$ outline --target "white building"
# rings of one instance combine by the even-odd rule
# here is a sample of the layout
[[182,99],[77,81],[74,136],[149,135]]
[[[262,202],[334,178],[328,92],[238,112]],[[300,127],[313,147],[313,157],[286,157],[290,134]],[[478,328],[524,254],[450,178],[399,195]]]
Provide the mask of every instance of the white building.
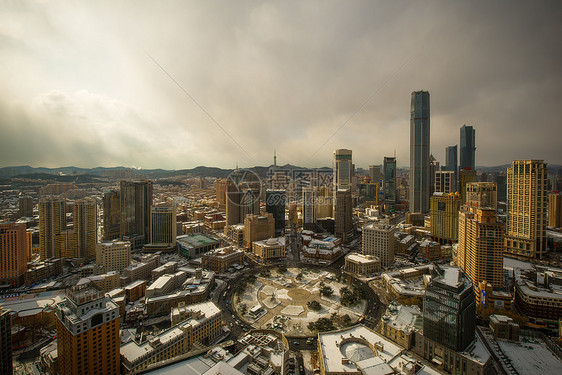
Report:
[[362,231],[362,253],[365,255],[370,255],[378,257],[380,259],[382,268],[389,267],[394,261],[394,257],[396,242],[394,235],[396,227],[387,223],[379,222],[375,222],[364,225]]

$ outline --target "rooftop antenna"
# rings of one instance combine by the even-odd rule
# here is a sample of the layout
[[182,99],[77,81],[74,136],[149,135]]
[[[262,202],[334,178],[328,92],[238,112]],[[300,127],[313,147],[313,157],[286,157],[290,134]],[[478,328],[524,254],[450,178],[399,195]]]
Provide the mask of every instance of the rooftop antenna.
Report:
[[274,148],[274,168],[278,167],[277,166],[277,160],[276,151]]

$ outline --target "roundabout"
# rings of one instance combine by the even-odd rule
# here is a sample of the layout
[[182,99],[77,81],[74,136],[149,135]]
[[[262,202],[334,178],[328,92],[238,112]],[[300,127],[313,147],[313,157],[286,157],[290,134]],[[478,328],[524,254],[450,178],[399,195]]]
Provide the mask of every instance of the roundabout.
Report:
[[232,307],[241,320],[257,329],[274,329],[292,337],[306,337],[315,336],[317,331],[341,328],[353,325],[364,317],[369,304],[362,285],[357,282],[350,283],[340,279],[332,271],[314,268],[282,268],[263,269],[259,274],[251,274],[232,297]]

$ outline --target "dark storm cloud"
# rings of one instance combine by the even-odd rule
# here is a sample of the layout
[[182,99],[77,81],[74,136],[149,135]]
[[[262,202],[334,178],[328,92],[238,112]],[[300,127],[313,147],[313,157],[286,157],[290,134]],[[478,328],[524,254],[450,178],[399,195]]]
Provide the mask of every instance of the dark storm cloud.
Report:
[[[409,101],[412,90],[427,89],[431,95],[431,149],[442,162],[445,146],[459,143],[459,127],[466,123],[477,128],[477,165],[497,165],[518,158],[542,158],[551,163],[562,163],[559,150],[562,86],[561,70],[562,7],[556,2],[471,2],[466,4],[438,2],[333,2],[329,1],[241,2],[80,2],[73,5],[49,1],[26,6],[18,2],[5,3],[0,13],[11,20],[0,28],[0,51],[8,57],[1,63],[0,95],[2,135],[2,164],[66,165],[70,156],[83,166],[128,164],[148,167],[181,168],[201,164],[231,167],[237,160],[242,165],[269,164],[276,147],[280,162],[312,166],[329,165],[334,148],[352,148],[356,166],[381,163],[383,156],[397,154],[399,166],[409,164]],[[211,115],[251,155],[250,159],[147,57],[151,54]],[[376,91],[371,101],[312,158],[315,151]],[[23,152],[26,142],[36,146]]]

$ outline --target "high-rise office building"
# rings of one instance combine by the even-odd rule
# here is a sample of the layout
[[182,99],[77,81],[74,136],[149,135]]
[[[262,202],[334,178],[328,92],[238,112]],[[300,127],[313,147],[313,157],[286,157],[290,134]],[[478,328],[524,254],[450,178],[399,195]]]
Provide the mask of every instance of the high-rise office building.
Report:
[[379,203],[378,195],[379,195],[379,183],[373,183],[369,176],[365,176],[359,185],[359,190],[360,202],[372,202],[372,204],[378,205]]
[[249,215],[245,217],[244,224],[244,231],[243,244],[247,249],[251,250],[253,242],[258,241],[264,240],[275,237],[275,223],[273,215],[271,213],[267,213],[264,215]]
[[152,181],[121,181],[120,186],[120,196],[121,218],[120,228],[121,232],[121,240],[125,237],[142,236],[144,244],[149,240],[150,224],[150,212],[153,202],[153,190]]
[[97,243],[96,250],[96,264],[103,267],[105,273],[112,271],[121,272],[124,268],[128,267],[131,262],[131,244],[127,241],[116,241]]
[[272,213],[275,221],[275,232],[276,236],[280,235],[284,232],[285,228],[285,209],[286,197],[285,190],[272,190],[268,189],[266,192],[266,212]]
[[66,204],[65,200],[61,198],[48,196],[40,199],[38,204],[39,212],[39,239],[40,255],[42,260],[50,258],[61,258],[61,250],[56,237],[66,230]]
[[435,182],[434,193],[442,193],[447,194],[456,192],[455,185],[455,172],[451,171],[435,171]]
[[18,216],[21,217],[32,217],[33,215],[33,198],[29,196],[20,196],[18,199]]
[[505,249],[508,254],[518,257],[540,259],[546,255],[547,249],[546,245],[547,207],[548,202],[547,191],[547,165],[541,160],[514,160],[507,174],[507,220],[505,244]]
[[394,235],[396,231],[396,227],[384,222],[378,222],[374,223],[370,223],[363,226],[362,231],[362,254],[365,255],[375,256],[379,258],[381,262],[381,266],[385,268],[391,266],[394,260],[394,256],[396,247],[396,242]]
[[335,214],[335,236],[341,238],[343,243],[348,243],[353,236],[353,230],[352,213],[353,215],[352,199],[350,190],[341,189],[336,191],[336,198],[334,216]]
[[431,197],[430,209],[431,225],[431,233],[435,240],[442,244],[453,243],[458,239],[458,230],[459,210],[461,206],[461,199],[459,194],[455,192],[450,194],[436,193]]
[[13,373],[12,347],[11,332],[11,318],[10,314],[8,310],[4,309],[0,305],[0,374],[5,374],[9,375]]
[[106,241],[120,238],[121,209],[120,204],[120,191],[111,191],[104,193],[103,198],[103,234],[102,239]]
[[456,267],[442,268],[436,267],[437,274],[427,286],[423,304],[423,332],[424,336],[446,347],[458,352],[464,351],[475,338],[476,310],[475,297],[470,279]]
[[554,192],[549,195],[548,221],[548,226],[554,228],[558,228],[562,227],[562,195],[558,192]]
[[27,267],[29,248],[30,244],[28,238],[25,224],[5,223],[0,223],[0,284],[9,284],[14,287],[18,287],[24,283],[24,278]]
[[225,189],[226,189],[226,226],[230,226],[242,223],[244,219],[241,214],[241,205],[243,193],[239,191],[237,186],[231,181],[227,181]]
[[440,163],[436,160],[432,154],[430,156],[430,165],[429,169],[430,177],[430,188],[429,192],[431,197],[435,191],[434,189],[435,187],[435,175],[440,169]]
[[481,295],[480,283],[484,281],[495,289],[503,289],[503,253],[504,227],[498,220],[495,209],[488,207],[469,206],[464,205],[459,215],[459,237],[457,251],[457,264],[466,274],[471,280],[474,286],[477,303],[487,298]]
[[84,198],[76,201],[74,207],[74,233],[76,234],[77,250],[75,257],[90,260],[95,258],[97,238],[97,202],[92,198]]
[[411,99],[410,140],[410,170],[409,193],[409,211],[416,213],[425,213],[429,211],[430,188],[430,101],[429,92],[425,91],[412,92]]
[[241,219],[242,223],[247,215],[260,215],[260,189],[256,187],[252,187],[254,188],[249,188],[244,190],[241,199],[241,205],[240,209]]
[[384,189],[385,203],[392,205],[397,202],[396,185],[396,157],[384,157]]
[[303,226],[304,229],[311,230],[315,227],[316,223],[316,192],[313,187],[306,187],[302,189],[303,208],[302,212]]
[[453,145],[455,146],[447,146],[445,152],[445,165],[442,170],[452,171],[456,173],[458,170],[458,151],[457,153],[458,148],[457,145]]
[[351,189],[353,173],[352,154],[352,150],[343,149],[339,149],[334,151],[333,171],[334,175],[334,182],[335,190],[342,189]]
[[370,165],[369,168],[369,175],[373,183],[381,183],[384,177],[383,176],[383,166],[379,165]]
[[221,205],[225,205],[226,203],[226,190],[227,180],[222,179],[218,179],[215,181],[216,197],[216,201]]
[[466,203],[466,187],[468,183],[477,181],[477,174],[475,170],[471,169],[463,169],[459,171],[459,188],[461,196],[462,201],[462,205]]
[[475,129],[471,126],[463,125],[460,129],[460,169],[475,169]]
[[57,304],[55,309],[56,317],[58,361],[59,374],[120,374],[120,343],[119,320],[119,306],[109,298],[104,296],[103,291],[92,283],[88,283],[75,286],[67,290],[65,300]]
[[175,247],[176,245],[177,227],[176,214],[176,207],[175,203],[167,204],[163,203],[156,206],[151,207],[150,243],[160,245],[164,244],[168,246]]

